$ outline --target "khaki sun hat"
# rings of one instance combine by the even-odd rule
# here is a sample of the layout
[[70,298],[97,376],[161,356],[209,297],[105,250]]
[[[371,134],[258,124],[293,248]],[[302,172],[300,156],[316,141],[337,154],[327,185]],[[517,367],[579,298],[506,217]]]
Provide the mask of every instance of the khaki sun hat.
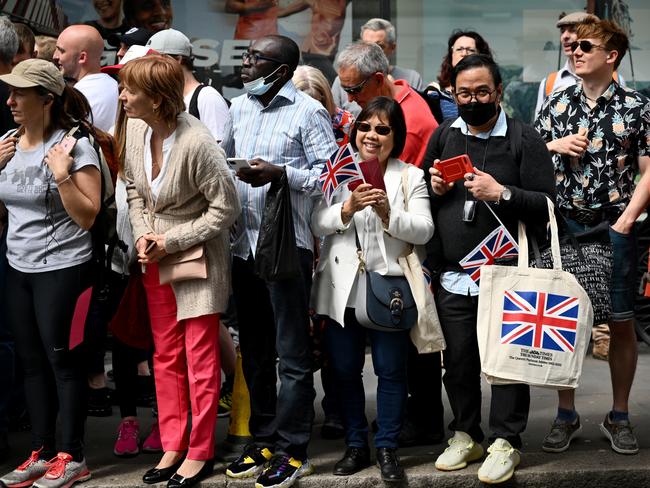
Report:
[[52,62],[42,59],[31,58],[23,61],[14,66],[10,74],[0,75],[0,80],[13,87],[20,88],[28,88],[40,86],[57,95],[61,96],[65,87],[65,82],[62,74],[56,66]]

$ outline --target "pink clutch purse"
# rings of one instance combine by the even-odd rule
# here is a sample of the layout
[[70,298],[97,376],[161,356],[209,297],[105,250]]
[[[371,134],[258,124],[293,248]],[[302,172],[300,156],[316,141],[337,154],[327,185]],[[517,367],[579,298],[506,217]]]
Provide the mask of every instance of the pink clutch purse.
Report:
[[169,255],[160,260],[159,265],[159,278],[160,284],[164,284],[183,281],[193,279],[207,279],[207,263],[204,246],[205,245],[201,244],[180,252]]

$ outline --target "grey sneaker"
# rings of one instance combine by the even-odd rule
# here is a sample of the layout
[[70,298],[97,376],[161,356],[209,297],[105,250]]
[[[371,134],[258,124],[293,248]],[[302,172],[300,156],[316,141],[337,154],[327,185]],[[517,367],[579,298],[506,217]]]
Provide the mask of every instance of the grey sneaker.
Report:
[[610,440],[611,446],[614,451],[621,454],[637,454],[639,450],[637,441],[635,436],[633,433],[629,420],[614,422],[611,421],[608,413],[604,420],[600,425],[601,432]]
[[19,488],[31,486],[35,481],[43,476],[47,471],[50,465],[44,460],[39,458],[40,449],[39,451],[33,451],[28,459],[15,469],[9,473],[0,478],[0,485],[9,488]]
[[578,436],[582,429],[579,414],[572,423],[561,420],[556,418],[553,423],[550,431],[543,440],[542,449],[543,451],[557,453],[566,451],[568,449],[573,438]]
[[78,482],[86,481],[91,478],[91,474],[86,465],[85,459],[79,462],[75,462],[70,454],[59,452],[55,458],[48,462],[49,469],[42,477],[33,484],[33,488],[68,488]]

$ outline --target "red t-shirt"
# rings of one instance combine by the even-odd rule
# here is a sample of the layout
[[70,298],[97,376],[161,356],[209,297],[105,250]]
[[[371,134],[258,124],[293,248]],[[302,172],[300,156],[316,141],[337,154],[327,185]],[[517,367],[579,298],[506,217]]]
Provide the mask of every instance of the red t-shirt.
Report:
[[411,88],[405,80],[396,80],[394,83],[399,89],[394,98],[400,105],[403,111],[405,119],[407,131],[406,140],[404,149],[399,158],[404,162],[413,164],[419,167],[421,166],[424,158],[428,142],[432,134],[438,126],[438,124],[431,112],[427,103],[416,91]]

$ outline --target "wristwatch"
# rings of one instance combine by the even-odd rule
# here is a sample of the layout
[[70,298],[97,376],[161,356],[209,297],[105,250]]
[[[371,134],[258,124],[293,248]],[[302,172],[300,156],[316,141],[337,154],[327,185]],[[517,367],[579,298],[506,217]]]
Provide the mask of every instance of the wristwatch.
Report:
[[512,193],[510,189],[506,186],[504,185],[497,203],[499,203],[502,201],[509,202],[512,196]]

